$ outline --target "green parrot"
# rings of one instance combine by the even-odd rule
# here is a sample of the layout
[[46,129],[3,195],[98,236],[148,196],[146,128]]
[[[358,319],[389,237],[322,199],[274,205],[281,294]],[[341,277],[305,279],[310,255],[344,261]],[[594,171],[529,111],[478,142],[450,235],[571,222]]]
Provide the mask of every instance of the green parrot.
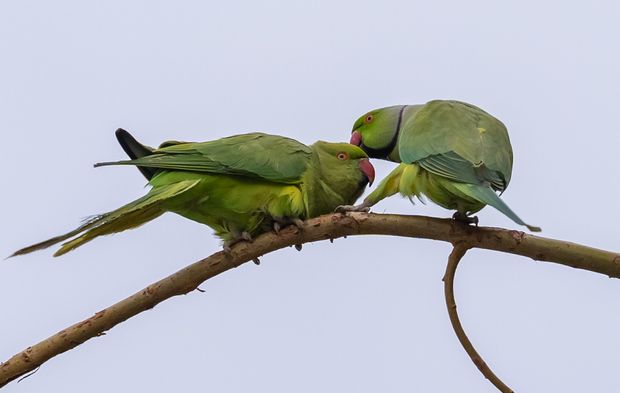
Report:
[[339,205],[355,202],[366,186],[374,180],[374,169],[363,149],[347,143],[330,143],[319,141],[309,146],[289,138],[261,133],[248,133],[200,143],[169,141],[154,149],[139,143],[126,130],[118,129],[116,133],[117,139],[131,160],[100,163],[94,166],[117,165],[134,165],[148,179],[151,189],[146,195],[113,211],[96,216],[70,232],[16,251],[12,256],[25,254],[65,241],[54,256],[62,255],[99,236],[115,233],[137,227],[169,211],[211,227],[224,242],[224,248],[230,251],[230,245],[241,240],[250,240],[258,234],[293,223],[298,224],[303,220],[331,212]]
[[513,154],[507,130],[502,122],[476,106],[459,101],[435,100],[422,105],[400,105],[373,110],[360,117],[354,124],[350,143],[359,146],[372,158],[379,158],[400,163],[359,206],[341,206],[341,210],[366,210],[384,198],[399,193],[410,198],[424,195],[437,204],[447,209],[456,211],[453,217],[458,220],[477,224],[478,218],[469,216],[479,211],[486,205],[491,205],[518,224],[526,226],[530,231],[540,231],[540,228],[526,224],[500,199],[496,192],[503,192],[510,182],[513,162]]

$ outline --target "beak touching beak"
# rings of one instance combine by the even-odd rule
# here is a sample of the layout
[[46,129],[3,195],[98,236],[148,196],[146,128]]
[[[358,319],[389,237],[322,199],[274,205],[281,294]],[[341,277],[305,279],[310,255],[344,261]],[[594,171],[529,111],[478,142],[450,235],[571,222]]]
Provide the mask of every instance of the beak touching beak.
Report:
[[373,166],[370,162],[368,158],[367,158],[360,160],[359,165],[360,168],[363,173],[367,178],[369,182],[369,186],[371,186],[374,181],[375,177],[375,170]]
[[360,133],[356,131],[354,131],[351,135],[350,144],[357,145],[355,146],[360,146],[362,142],[362,138]]

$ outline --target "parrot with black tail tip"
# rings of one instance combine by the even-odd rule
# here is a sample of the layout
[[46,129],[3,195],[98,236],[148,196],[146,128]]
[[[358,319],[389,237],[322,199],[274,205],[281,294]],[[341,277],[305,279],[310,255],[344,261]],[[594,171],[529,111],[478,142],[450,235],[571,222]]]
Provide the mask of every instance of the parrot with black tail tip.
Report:
[[374,169],[363,149],[348,143],[331,143],[320,141],[308,146],[286,137],[261,133],[242,134],[207,142],[195,143],[173,141],[165,142],[157,149],[140,144],[127,131],[120,129],[116,132],[117,139],[131,160],[101,163],[94,166],[123,165],[136,166],[147,179],[151,188],[145,196],[115,210],[95,216],[73,231],[18,250],[12,256],[25,254],[64,242],[54,256],[62,255],[98,237],[137,227],[169,211],[210,226],[224,242],[224,248],[230,250],[230,245],[242,240],[251,240],[254,236],[273,229],[277,231],[281,225],[298,224],[303,220],[331,212],[339,205],[353,203],[363,192],[365,186],[374,180]]

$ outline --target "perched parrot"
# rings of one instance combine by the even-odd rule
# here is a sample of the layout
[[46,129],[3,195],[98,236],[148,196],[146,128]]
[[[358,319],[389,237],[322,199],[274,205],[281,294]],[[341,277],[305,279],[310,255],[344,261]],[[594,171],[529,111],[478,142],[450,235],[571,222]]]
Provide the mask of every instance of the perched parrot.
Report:
[[469,216],[479,211],[486,205],[491,205],[518,224],[526,226],[530,231],[540,231],[540,228],[526,224],[500,199],[496,192],[503,192],[510,182],[513,162],[513,154],[507,130],[502,122],[476,106],[458,101],[434,100],[422,105],[400,105],[373,110],[360,117],[354,124],[350,143],[361,147],[371,158],[379,158],[400,163],[359,206],[342,206],[340,210],[362,210],[374,205],[379,201],[398,192],[405,196],[419,198],[424,195],[437,204],[447,209],[456,211],[453,217],[458,220],[477,224],[478,218]]
[[118,209],[94,217],[73,231],[16,251],[13,256],[29,253],[65,241],[54,256],[62,255],[101,235],[106,235],[137,227],[169,211],[210,226],[224,242],[225,250],[239,240],[250,240],[258,234],[309,218],[332,212],[338,205],[354,203],[368,183],[374,181],[374,169],[363,150],[348,143],[330,143],[319,141],[310,146],[285,137],[258,133],[243,134],[201,143],[166,142],[156,149],[140,144],[127,131],[120,129],[116,131],[117,139],[131,160],[95,164],[95,166],[114,165],[134,165],[148,179],[151,189],[146,195]]

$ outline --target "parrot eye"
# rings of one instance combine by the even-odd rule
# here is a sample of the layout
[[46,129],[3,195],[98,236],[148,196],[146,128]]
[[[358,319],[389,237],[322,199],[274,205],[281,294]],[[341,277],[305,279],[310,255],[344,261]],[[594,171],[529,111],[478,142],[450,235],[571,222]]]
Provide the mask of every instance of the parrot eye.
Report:
[[371,123],[373,121],[374,117],[372,114],[368,114],[364,119],[364,123],[367,124]]
[[348,154],[344,152],[341,152],[337,154],[337,158],[340,160],[344,160],[343,161],[348,159],[349,158]]

